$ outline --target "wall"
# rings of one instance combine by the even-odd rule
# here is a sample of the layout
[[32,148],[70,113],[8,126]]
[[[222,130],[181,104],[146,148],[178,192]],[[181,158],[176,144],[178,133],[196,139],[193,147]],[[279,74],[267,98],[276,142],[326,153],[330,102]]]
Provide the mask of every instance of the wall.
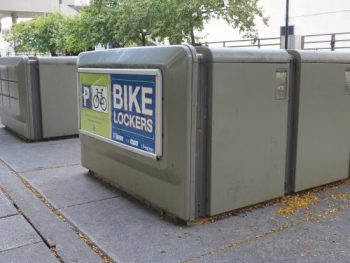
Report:
[[[350,0],[290,0],[290,24],[295,26],[295,33],[303,35],[308,34],[334,33],[341,32],[350,32],[349,24],[350,18]],[[263,25],[261,19],[257,19],[258,25],[259,37],[278,37],[280,33],[280,26],[284,25],[285,21],[285,0],[260,0],[259,2],[264,11],[266,17],[270,17],[269,26]],[[239,33],[228,26],[224,21],[213,20],[207,25],[205,30],[197,35],[203,36],[205,41],[215,41],[241,39],[242,38]]]
[[[59,4],[60,0],[7,0],[9,1],[0,0],[0,12],[1,30],[4,34],[10,30],[12,24],[11,13],[15,12],[17,17],[18,17],[17,22],[20,22],[35,17],[44,13],[55,12],[59,12],[65,15],[69,15],[69,16],[77,14],[77,10],[71,7],[74,6],[80,7],[88,4],[90,0],[62,0],[62,4]],[[5,56],[9,52],[13,52],[12,48],[9,47],[9,43],[6,42],[0,31],[0,56]]]
[[24,12],[31,13],[27,15],[38,13],[43,13],[57,11],[59,10],[59,0],[44,0],[46,1],[40,0],[13,0],[9,1],[0,1],[0,13],[3,17],[11,14],[11,12],[21,13]]

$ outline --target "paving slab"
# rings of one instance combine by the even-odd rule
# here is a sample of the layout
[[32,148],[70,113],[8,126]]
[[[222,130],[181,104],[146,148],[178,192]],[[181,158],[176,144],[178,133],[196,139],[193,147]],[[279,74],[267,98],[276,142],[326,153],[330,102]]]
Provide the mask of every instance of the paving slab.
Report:
[[21,147],[22,144],[23,146],[24,141],[10,133],[9,131],[4,128],[0,128],[0,143],[1,147],[0,150],[0,154],[10,148],[17,147]]
[[290,228],[285,231],[277,232],[260,239],[252,240],[241,245],[223,246],[212,250],[210,254],[197,255],[198,258],[187,259],[190,262],[245,262],[249,263],[262,262],[313,262],[318,263],[341,262],[349,262],[350,256],[350,233],[348,230],[350,227],[350,210],[348,209],[339,213],[319,217],[319,220],[310,222]]
[[40,237],[38,235],[26,220],[20,215],[13,216],[0,219],[0,251],[8,250],[31,244],[37,243],[41,241]]
[[57,258],[53,255],[47,246],[42,242],[33,244],[1,252],[0,253],[0,262],[13,263],[52,263],[59,262]]
[[75,165],[80,163],[81,158],[80,151],[80,144],[79,139],[67,139],[63,140],[50,141],[30,143],[22,143],[17,147],[1,147],[0,154],[0,158],[2,159],[16,171],[20,172],[65,166]]
[[20,174],[44,196],[58,209],[79,204],[102,200],[120,196],[120,193],[115,189],[106,186],[97,181],[94,177],[88,175],[88,170],[80,166],[72,166],[68,167],[41,170],[23,173]]
[[[224,219],[211,224],[199,225],[192,227],[185,227],[160,218],[157,213],[128,198],[123,197],[69,207],[62,209],[63,214],[78,228],[85,233],[109,255],[117,262],[140,262],[144,261],[161,262],[177,262],[192,258],[198,255],[204,254],[213,249],[224,246],[233,242],[241,242],[247,239],[252,239],[262,234],[269,236],[271,233],[288,230],[296,225],[295,229],[302,229],[303,224],[308,223],[311,217],[326,215],[335,211],[350,208],[350,199],[342,194],[350,192],[350,185],[346,183],[339,186],[329,188],[324,191],[313,193],[320,199],[314,203],[304,207],[300,207],[294,214],[283,216],[276,212],[284,206],[277,203]],[[310,238],[316,241],[322,239],[322,228],[316,230],[311,228],[310,231],[316,231],[315,235]],[[259,262],[263,248],[256,247],[257,255],[251,259],[251,262]],[[232,257],[228,256],[210,262],[232,261]],[[350,228],[343,223],[343,232],[350,237]],[[350,216],[343,212],[340,217],[347,221]],[[280,247],[278,253],[283,253],[283,249],[288,250],[288,246]],[[295,262],[290,258],[286,258],[287,262]],[[242,260],[247,256],[243,254],[239,259]],[[343,198],[328,198],[340,196]],[[273,256],[267,259],[273,260]],[[273,241],[278,242],[278,238]]]
[[[299,207],[294,213],[285,215],[287,217],[291,220],[299,220],[302,218],[313,216],[318,214],[323,211],[333,211],[343,207],[344,206],[346,207],[350,205],[350,180],[345,181],[334,185],[326,186],[325,190],[312,191],[298,194],[298,196],[307,200],[310,198],[316,198],[316,200],[310,204],[305,206]],[[280,216],[275,217],[279,220]]]
[[19,179],[14,175],[9,173],[6,168],[0,165],[0,184],[6,191],[10,195],[13,200],[22,210],[27,208],[32,209],[38,212],[40,211],[42,206],[45,207],[40,200],[36,198],[30,190],[25,187]]
[[102,259],[85,243],[81,240],[69,224],[66,223],[61,220],[42,202],[28,189],[22,184],[20,179],[15,176],[8,173],[4,168],[0,166],[0,185],[2,185],[10,195],[19,208],[22,212],[35,228],[51,247],[55,246],[59,255],[64,262],[89,262],[93,263],[98,262],[102,262]]
[[178,262],[197,254],[203,253],[212,247],[220,246],[235,239],[240,240],[259,232],[269,230],[285,223],[289,219],[274,220],[273,217],[277,208],[273,206],[255,210],[251,212],[237,216],[230,217],[211,224],[200,225],[189,227],[167,220],[161,219],[159,215],[150,209],[141,205],[138,202],[122,197],[65,208],[60,211],[79,229],[90,237],[98,246],[117,262]]
[[4,217],[12,216],[13,215],[17,214],[17,211],[11,202],[0,192],[0,219]]

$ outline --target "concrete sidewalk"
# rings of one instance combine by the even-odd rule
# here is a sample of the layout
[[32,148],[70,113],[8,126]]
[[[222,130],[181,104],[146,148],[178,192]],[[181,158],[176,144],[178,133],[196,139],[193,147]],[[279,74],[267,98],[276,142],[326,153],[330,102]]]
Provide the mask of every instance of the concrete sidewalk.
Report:
[[[302,195],[271,203],[233,215],[211,223],[207,220],[190,227],[164,219],[155,211],[144,206],[116,190],[104,185],[89,175],[87,170],[80,166],[80,147],[78,139],[72,139],[34,143],[26,143],[18,139],[5,129],[0,127],[0,185],[18,209],[3,195],[1,200],[6,205],[0,205],[0,263],[3,256],[16,262],[17,249],[23,249],[48,260],[70,262],[95,262],[111,260],[117,262],[297,262],[350,262],[350,185],[348,181]],[[12,235],[12,230],[23,234],[23,243],[6,248],[13,243],[5,238]],[[41,262],[27,257],[25,262]],[[1,230],[4,224],[6,230]],[[2,210],[5,215],[1,217]]]
[[24,217],[19,212],[9,200],[0,191],[0,262],[36,262],[40,263],[53,262],[59,262],[55,256],[55,252],[50,250],[45,244],[41,237]]

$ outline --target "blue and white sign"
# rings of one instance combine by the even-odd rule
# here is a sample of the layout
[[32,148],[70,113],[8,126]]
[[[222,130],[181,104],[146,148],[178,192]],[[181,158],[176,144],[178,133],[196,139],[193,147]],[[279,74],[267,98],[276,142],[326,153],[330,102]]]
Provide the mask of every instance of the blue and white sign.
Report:
[[161,71],[157,69],[116,69],[88,68],[86,69],[79,69],[81,80],[81,116],[85,117],[81,123],[87,127],[91,126],[91,121],[95,126],[99,122],[100,132],[93,133],[89,130],[83,129],[79,131],[125,149],[156,159],[162,156],[162,80]]
[[133,70],[129,73],[125,72],[110,74],[111,92],[111,124],[112,128],[111,135],[112,140],[131,148],[157,157],[161,157],[161,105],[162,101],[161,86],[161,75],[159,70]]

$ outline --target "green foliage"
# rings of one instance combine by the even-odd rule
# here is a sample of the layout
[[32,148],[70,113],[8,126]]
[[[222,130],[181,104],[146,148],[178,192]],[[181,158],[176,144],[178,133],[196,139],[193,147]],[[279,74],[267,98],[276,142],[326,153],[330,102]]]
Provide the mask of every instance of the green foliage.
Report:
[[27,21],[29,22],[24,22],[17,24],[12,27],[11,34],[7,37],[6,38],[7,41],[15,43],[14,44],[15,53],[16,52],[30,52],[28,53],[34,52],[35,48],[35,35],[36,35],[34,23],[31,21]]
[[20,23],[14,26],[8,39],[13,42],[16,52],[32,52],[43,53],[50,52],[53,56],[59,53],[76,54],[81,51],[88,50],[99,44],[115,47],[122,47],[142,44],[142,31],[147,30],[147,39],[163,41],[167,39],[171,44],[179,44],[185,42],[196,44],[198,40],[194,33],[204,29],[204,25],[212,18],[223,19],[230,25],[238,30],[247,37],[257,37],[255,18],[261,18],[267,24],[267,20],[258,6],[258,0],[92,0],[90,5],[82,10],[78,16],[66,18],[57,13],[44,15],[28,22]]
[[65,47],[65,37],[64,30],[65,18],[61,14],[55,13],[44,15],[39,17],[35,20],[33,22],[35,26],[35,49],[38,53],[42,53],[49,52],[53,55],[57,55],[57,53],[62,52]]
[[93,0],[91,4],[84,12],[95,18],[90,24],[89,31],[95,36],[94,40],[101,44],[113,43],[117,46],[129,45],[133,43],[140,44],[140,32],[143,28],[147,30],[149,39],[159,39],[161,40],[168,39],[171,44],[178,44],[185,41],[195,45],[197,40],[194,32],[203,30],[205,23],[214,18],[218,18],[223,19],[234,28],[236,28],[243,34],[248,37],[256,37],[257,34],[255,21],[256,17],[261,17],[266,24],[267,20],[263,15],[262,11],[258,6],[258,0]]
[[161,0],[163,13],[168,17],[166,23],[160,23],[158,26],[163,37],[169,36],[170,42],[179,43],[185,40],[191,44],[195,44],[197,39],[194,34],[195,31],[200,31],[204,29],[204,25],[212,18],[223,19],[234,28],[238,30],[247,37],[256,37],[257,34],[255,21],[257,17],[261,17],[266,24],[267,20],[263,15],[262,11],[258,6],[258,0],[193,0],[189,1],[183,0]]
[[38,18],[30,21],[18,23],[12,27],[10,35],[7,38],[7,40],[13,42],[15,51],[18,52],[45,53],[49,52],[53,55],[57,55],[58,52],[63,52],[65,44],[64,27],[65,19],[62,15],[55,13],[39,16]]
[[85,29],[87,26],[84,21],[80,16],[70,17],[66,18],[64,26],[65,44],[65,53],[68,55],[76,55],[83,51],[88,50],[92,50],[95,46],[92,42],[91,37]]
[[84,30],[88,36],[91,43],[95,45],[100,44],[105,45],[109,45],[113,47],[122,47],[128,45],[141,44],[142,39],[140,35],[141,30],[148,28],[152,20],[152,16],[148,11],[151,5],[155,1],[147,0],[98,0],[94,0],[90,5],[90,6],[82,10],[81,15],[81,19],[83,23]]
[[81,20],[79,16],[73,17],[65,17],[57,13],[50,13],[38,17],[38,18],[25,22],[18,23],[12,27],[10,35],[7,37],[7,41],[12,42],[15,50],[15,52],[34,53],[44,54],[49,53],[53,56],[60,54],[76,54],[92,47],[86,42],[86,38],[83,32],[84,28]]

